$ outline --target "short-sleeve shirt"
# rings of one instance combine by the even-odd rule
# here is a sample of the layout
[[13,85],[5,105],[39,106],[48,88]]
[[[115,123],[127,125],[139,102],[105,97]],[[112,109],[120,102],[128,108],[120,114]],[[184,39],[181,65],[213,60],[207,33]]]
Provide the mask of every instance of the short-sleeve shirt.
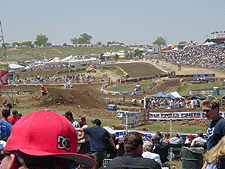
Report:
[[79,123],[73,119],[71,122],[74,127],[75,128],[79,128]]
[[7,141],[8,137],[9,137],[11,130],[11,129],[13,125],[8,122],[3,122],[5,121],[0,120],[0,140]]
[[19,119],[18,117],[11,116],[8,121],[9,121],[9,124],[10,122],[13,126]]
[[209,150],[218,143],[223,136],[225,136],[225,119],[221,117],[220,119],[216,120],[210,122],[207,128],[207,134],[208,138],[207,143],[207,150]]
[[84,133],[89,135],[90,137],[90,149],[92,152],[97,151],[106,151],[107,146],[106,145],[106,140],[111,137],[110,133],[105,129],[101,127],[97,126],[93,127],[91,127],[85,128],[83,129]]

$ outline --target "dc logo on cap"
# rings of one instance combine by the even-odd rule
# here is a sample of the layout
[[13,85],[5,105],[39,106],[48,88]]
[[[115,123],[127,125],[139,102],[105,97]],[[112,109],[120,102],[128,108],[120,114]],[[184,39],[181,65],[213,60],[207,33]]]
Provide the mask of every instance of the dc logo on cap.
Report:
[[70,145],[71,139],[69,137],[65,137],[58,135],[57,146],[58,149],[62,149],[63,151],[63,149],[69,151],[70,151],[71,147],[71,143]]

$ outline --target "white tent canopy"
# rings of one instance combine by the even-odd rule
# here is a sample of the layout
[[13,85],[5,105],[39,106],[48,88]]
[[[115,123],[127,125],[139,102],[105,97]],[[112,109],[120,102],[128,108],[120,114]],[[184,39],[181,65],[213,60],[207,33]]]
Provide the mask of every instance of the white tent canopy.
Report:
[[178,92],[176,91],[174,92],[172,92],[166,95],[170,95],[169,94],[173,96],[177,99],[184,99],[184,97],[180,96]]
[[9,67],[12,69],[23,69],[25,67],[17,64],[12,63],[14,64],[9,64]]

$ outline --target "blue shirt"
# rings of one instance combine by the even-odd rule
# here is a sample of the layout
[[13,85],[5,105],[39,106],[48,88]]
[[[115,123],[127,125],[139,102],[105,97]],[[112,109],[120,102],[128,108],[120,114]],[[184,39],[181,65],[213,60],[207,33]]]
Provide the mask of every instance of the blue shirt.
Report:
[[221,117],[217,120],[211,121],[208,126],[207,129],[207,134],[208,138],[207,143],[207,150],[209,150],[218,143],[223,136],[225,136],[225,119]]
[[97,126],[93,127],[83,128],[84,133],[89,135],[90,137],[90,151],[94,152],[95,151],[106,151],[106,140],[111,137],[110,133],[105,129],[101,127]]
[[5,121],[0,120],[0,140],[7,141],[8,137],[9,137],[11,130],[11,129],[13,125],[8,122],[3,122]]

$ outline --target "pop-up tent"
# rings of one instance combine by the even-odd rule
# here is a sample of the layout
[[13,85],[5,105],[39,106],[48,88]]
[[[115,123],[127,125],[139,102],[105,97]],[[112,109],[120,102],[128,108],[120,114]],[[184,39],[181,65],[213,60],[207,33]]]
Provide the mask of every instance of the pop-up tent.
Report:
[[201,100],[205,100],[207,97],[205,95],[199,94],[195,94],[197,95],[193,95],[187,98],[187,100],[198,100],[196,99]]
[[161,92],[158,93],[153,95],[152,96],[152,97],[157,98],[168,98],[165,93]]
[[172,99],[184,99],[184,97],[180,96],[178,92],[174,91],[176,92],[172,92],[166,95],[168,96],[168,97]]

